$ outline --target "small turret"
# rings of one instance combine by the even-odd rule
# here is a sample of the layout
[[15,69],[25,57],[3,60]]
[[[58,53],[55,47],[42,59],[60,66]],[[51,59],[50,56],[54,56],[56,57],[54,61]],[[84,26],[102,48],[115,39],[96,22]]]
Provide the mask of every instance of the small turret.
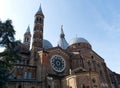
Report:
[[30,49],[30,47],[31,37],[30,28],[29,25],[24,35],[24,42],[23,43],[28,50]]

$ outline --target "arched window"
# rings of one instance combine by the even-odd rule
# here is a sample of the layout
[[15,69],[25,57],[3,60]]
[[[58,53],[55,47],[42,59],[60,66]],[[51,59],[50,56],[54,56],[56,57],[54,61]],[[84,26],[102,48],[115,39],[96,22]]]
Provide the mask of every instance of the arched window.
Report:
[[42,23],[42,19],[40,17],[39,19],[39,23]]
[[92,62],[88,61],[88,67],[89,71],[93,70],[91,68],[91,63]]
[[32,73],[30,72],[28,72],[28,79],[31,79],[32,77]]
[[24,79],[27,79],[27,72],[24,72]]
[[38,23],[39,19],[38,20],[38,16],[35,21],[35,23]]
[[20,86],[19,84],[18,88],[22,88],[21,84]]
[[96,83],[96,79],[92,79],[92,82],[95,83]]

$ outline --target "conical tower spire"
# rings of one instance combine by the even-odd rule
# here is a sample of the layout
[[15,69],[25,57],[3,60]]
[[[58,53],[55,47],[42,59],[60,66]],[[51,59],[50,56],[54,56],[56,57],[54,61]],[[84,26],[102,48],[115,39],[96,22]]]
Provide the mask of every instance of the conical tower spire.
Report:
[[36,14],[42,14],[43,16],[42,8],[41,7],[41,3],[39,7],[39,8]]
[[61,31],[60,38],[64,38],[65,34],[64,36],[63,28],[63,25],[61,25]]
[[61,29],[60,38],[58,42],[58,47],[59,45],[62,49],[66,49],[68,46],[68,44],[65,38],[65,35],[63,31],[63,26],[62,24]]
[[26,33],[30,33],[30,28],[28,24],[28,29],[27,27]]

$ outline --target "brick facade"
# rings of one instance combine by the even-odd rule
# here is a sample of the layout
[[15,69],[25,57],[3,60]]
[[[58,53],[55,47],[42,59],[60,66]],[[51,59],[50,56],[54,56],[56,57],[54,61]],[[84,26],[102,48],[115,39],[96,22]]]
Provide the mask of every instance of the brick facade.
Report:
[[[53,47],[47,49],[43,48],[43,34],[44,28],[43,30],[44,24],[44,14],[42,13],[41,6],[38,11],[35,15],[34,27],[33,32],[34,30],[33,37],[32,48],[29,52],[29,49],[25,49],[25,46],[19,47],[21,59],[22,60],[18,61],[14,67],[14,71],[12,77],[11,75],[10,80],[8,84],[8,88],[119,88],[119,79],[115,79],[114,78],[119,76],[119,74],[113,74],[113,72],[108,69],[105,63],[103,58],[96,53],[96,52],[92,50],[92,46],[87,42],[81,41],[68,46],[65,50],[59,46]],[[55,57],[56,58],[52,59],[54,55]],[[30,35],[29,34],[29,38],[32,36]],[[28,33],[27,35],[24,37],[28,36]],[[29,44],[31,43],[27,43],[25,44]],[[114,79],[114,83],[113,80],[113,78]]]

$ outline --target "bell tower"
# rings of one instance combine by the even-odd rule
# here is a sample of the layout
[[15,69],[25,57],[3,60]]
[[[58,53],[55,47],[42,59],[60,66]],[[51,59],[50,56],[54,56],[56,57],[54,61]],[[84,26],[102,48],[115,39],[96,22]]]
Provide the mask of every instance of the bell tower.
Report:
[[30,28],[29,25],[24,35],[24,39],[23,43],[28,50],[30,49],[30,45],[31,37]]
[[37,61],[37,52],[43,49],[43,34],[44,20],[44,15],[42,11],[41,4],[36,14],[35,15],[34,23],[33,36],[32,48],[31,55],[31,59],[30,63],[34,64],[33,63],[35,64],[36,59]]
[[35,15],[34,25],[34,29],[33,32],[34,30],[33,35],[33,40],[32,49],[36,52],[42,50],[43,46],[43,33],[44,19],[44,15],[41,8],[41,4],[39,8],[39,9]]

